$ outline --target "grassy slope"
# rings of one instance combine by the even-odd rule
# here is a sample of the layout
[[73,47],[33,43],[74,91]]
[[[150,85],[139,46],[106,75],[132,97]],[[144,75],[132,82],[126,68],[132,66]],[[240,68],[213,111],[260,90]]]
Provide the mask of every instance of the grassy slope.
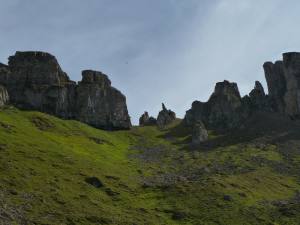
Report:
[[[187,130],[178,127],[179,121],[163,131],[153,127],[134,128],[130,131],[107,132],[95,129],[75,121],[66,121],[37,112],[24,112],[10,107],[0,112],[0,221],[15,224],[99,224],[218,224],[230,225],[235,224],[300,224],[300,201],[295,200],[296,193],[300,188],[299,176],[300,156],[297,152],[292,152],[293,157],[288,157],[280,151],[277,145],[271,143],[259,144],[250,141],[211,148],[191,150],[187,144],[189,138]],[[104,187],[98,188],[86,183],[85,178],[94,176],[103,181]],[[212,134],[211,139],[218,138]]]

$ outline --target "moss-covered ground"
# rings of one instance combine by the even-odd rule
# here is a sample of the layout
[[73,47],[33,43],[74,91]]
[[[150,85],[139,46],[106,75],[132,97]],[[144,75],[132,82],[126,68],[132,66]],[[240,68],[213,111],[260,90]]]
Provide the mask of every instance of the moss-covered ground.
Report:
[[[33,224],[66,225],[79,224],[158,225],[162,224],[229,225],[265,224],[267,225],[300,224],[300,151],[297,136],[279,144],[266,138],[260,136],[247,140],[236,140],[236,136],[222,137],[210,131],[210,142],[197,148],[190,147],[190,132],[177,121],[165,129],[160,130],[155,127],[135,127],[128,131],[104,131],[93,128],[79,122],[62,120],[52,116],[37,112],[21,111],[11,107],[0,110],[0,224]],[[97,177],[102,184],[97,188],[86,181],[86,178]]]

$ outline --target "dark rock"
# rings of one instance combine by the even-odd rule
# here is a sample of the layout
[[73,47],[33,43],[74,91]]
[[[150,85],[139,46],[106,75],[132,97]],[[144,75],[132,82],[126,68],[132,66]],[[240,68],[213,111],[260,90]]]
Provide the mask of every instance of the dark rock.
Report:
[[300,53],[294,52],[283,53],[283,61],[278,61],[274,64],[270,62],[266,62],[264,65],[265,74],[268,86],[270,96],[276,104],[275,105],[276,111],[286,114],[293,118],[300,118],[300,75]]
[[186,215],[184,212],[174,211],[172,214],[172,219],[175,220],[181,220],[185,219]]
[[5,85],[9,93],[11,102],[21,108],[28,109],[37,110],[60,116],[60,117],[67,118],[71,117],[70,113],[74,110],[71,109],[71,101],[75,99],[75,92],[70,90],[75,88],[75,82],[71,81],[65,72],[62,71],[55,57],[47,53],[41,52],[17,52],[14,56],[9,57],[9,61],[8,65],[9,73],[4,80],[0,79],[3,85]]
[[224,195],[223,198],[225,201],[232,201],[233,200],[231,196],[229,195]]
[[214,92],[206,103],[197,101],[193,102],[191,109],[186,112],[185,121],[187,125],[191,126],[198,121],[202,121],[208,129],[221,129],[219,130],[234,128],[238,126],[240,122],[247,114],[244,110],[241,97],[236,83],[231,83],[225,80],[224,82],[220,82],[216,84]]
[[111,129],[127,129],[131,127],[131,124],[127,109],[125,96],[119,91],[111,86],[111,82],[106,75],[96,71],[87,70],[82,72],[83,79],[77,86],[76,82],[70,80],[67,74],[63,72],[55,57],[48,53],[40,52],[17,52],[14,56],[9,57],[9,61],[8,66],[0,63],[0,83],[7,88],[11,104],[23,109],[37,110],[58,116],[67,119],[76,119],[83,122],[98,128]]
[[192,144],[194,145],[198,145],[207,140],[208,138],[208,133],[204,125],[200,120],[193,125],[192,136]]
[[142,126],[143,126],[148,123],[149,119],[149,115],[148,112],[145,111],[144,114],[143,113],[139,119],[139,125]]
[[157,123],[158,127],[162,128],[171,123],[176,119],[176,115],[175,112],[172,111],[167,109],[164,104],[163,102],[162,105],[162,109],[159,113],[157,119]]
[[[259,111],[272,112],[273,110],[271,99],[265,94],[264,89],[262,85],[259,81],[256,81],[255,84],[254,89],[250,92],[249,97],[249,102],[247,102],[249,108],[246,110],[253,112]],[[242,100],[244,104],[245,102],[245,96]]]
[[76,92],[77,96],[76,103],[76,119],[96,127],[101,128],[112,130],[115,129],[129,129],[131,126],[130,118],[128,114],[126,103],[126,97],[119,91],[111,86],[111,83],[107,76],[101,72],[89,70],[82,71],[82,81],[78,85]]
[[89,177],[85,179],[85,182],[97,188],[99,188],[104,186],[102,182],[96,177]]
[[0,86],[0,107],[2,107],[9,102],[9,98],[8,93],[6,89],[6,88],[1,85]]
[[157,121],[154,117],[149,117],[149,116],[148,112],[145,111],[143,115],[139,118],[139,125],[142,126],[149,126],[156,125]]
[[279,112],[284,113],[285,109],[284,97],[286,90],[286,81],[284,75],[283,66],[283,62],[281,61],[277,61],[273,64],[272,62],[265,62],[263,66],[268,87],[268,91],[270,98],[274,99],[275,105],[275,111]]

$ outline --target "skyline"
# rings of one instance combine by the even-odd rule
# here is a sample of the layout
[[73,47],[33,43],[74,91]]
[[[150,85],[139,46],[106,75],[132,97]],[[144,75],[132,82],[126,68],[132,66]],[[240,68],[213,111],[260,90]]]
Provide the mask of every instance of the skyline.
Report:
[[[32,50],[49,52],[55,56],[63,69],[72,80],[79,81],[81,77],[81,71],[85,69],[98,70],[108,75],[114,87],[120,90],[127,98],[128,109],[133,122],[137,124],[138,118],[146,110],[150,115],[157,116],[163,102],[181,118],[194,100],[206,101],[213,91],[216,82],[227,80],[237,83],[242,95],[248,94],[254,86],[255,80],[259,80],[267,91],[262,65],[266,61],[273,61],[281,58],[281,53],[289,51],[300,51],[300,32],[295,29],[300,17],[299,13],[300,5],[297,1],[267,0],[262,2],[246,0],[237,1],[231,0],[197,1],[193,0],[182,2],[174,0],[160,1],[132,0],[125,2],[103,0],[99,1],[91,0],[87,3],[77,0],[50,1],[27,0],[1,0],[0,19],[1,43],[0,62],[7,63],[7,57],[13,55],[15,51],[28,51]],[[285,41],[288,35],[289,41]]]

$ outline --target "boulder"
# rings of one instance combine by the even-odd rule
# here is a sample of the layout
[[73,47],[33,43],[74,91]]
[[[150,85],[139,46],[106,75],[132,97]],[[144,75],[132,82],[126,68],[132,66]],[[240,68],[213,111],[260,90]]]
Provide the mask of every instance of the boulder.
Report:
[[156,125],[157,121],[154,117],[149,117],[148,111],[147,113],[146,110],[142,116],[141,114],[141,117],[139,119],[139,125],[142,126],[149,126]]
[[131,127],[130,116],[129,118],[126,102],[126,97],[118,90],[111,86],[111,82],[106,75],[100,72],[91,70],[82,71],[82,81],[78,83],[76,90],[76,118],[78,120],[96,127],[110,130],[117,129],[128,129]]
[[208,139],[208,133],[204,125],[201,121],[198,121],[193,124],[192,135],[192,144],[194,145],[198,145],[204,142]]
[[167,109],[164,104],[163,102],[162,105],[162,109],[159,113],[157,119],[157,123],[158,127],[162,128],[174,121],[176,119],[176,115],[175,112],[172,111]]
[[0,107],[2,107],[9,102],[9,98],[8,93],[6,89],[6,88],[1,85],[0,86]]

